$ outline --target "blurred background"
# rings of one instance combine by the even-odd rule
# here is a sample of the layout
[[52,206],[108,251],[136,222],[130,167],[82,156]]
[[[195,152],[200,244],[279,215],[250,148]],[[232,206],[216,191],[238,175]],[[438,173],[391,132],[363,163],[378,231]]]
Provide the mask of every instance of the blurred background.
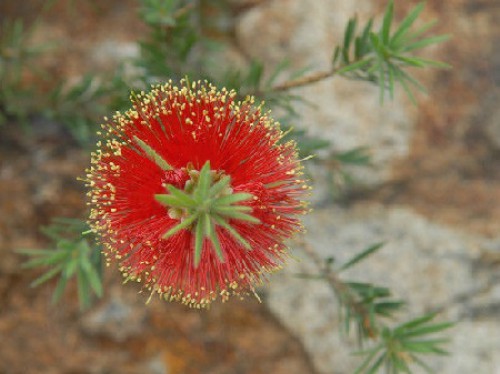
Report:
[[[311,72],[328,70],[334,46],[339,42],[348,19],[355,14],[363,21],[383,13],[386,1],[350,0],[199,0],[186,3],[175,16],[156,0],[25,0],[0,0],[0,373],[351,373],[357,358],[350,355],[356,342],[340,335],[335,301],[326,284],[293,276],[313,269],[310,260],[296,247],[290,266],[259,291],[262,300],[231,301],[203,312],[153,299],[148,305],[139,284],[124,285],[114,266],[103,270],[104,296],[85,312],[80,311],[75,284],[70,283],[57,306],[50,303],[55,281],[33,289],[29,284],[42,272],[38,269],[21,269],[26,258],[15,249],[51,247],[52,242],[38,229],[56,217],[86,218],[85,189],[77,177],[84,177],[101,117],[126,108],[130,88],[143,89],[151,82],[167,79],[206,77],[220,85],[239,88],[244,92],[258,92],[260,81],[277,72],[276,82],[282,83],[304,68]],[[310,200],[315,211],[306,218],[306,240],[321,256],[345,259],[373,242],[385,241],[384,249],[348,276],[382,284],[393,289],[396,296],[408,299],[408,314],[439,310],[445,318],[460,321],[451,332],[450,356],[430,362],[439,373],[500,373],[500,166],[500,3],[496,0],[428,0],[422,19],[438,19],[435,33],[452,35],[450,40],[426,50],[428,56],[452,64],[451,70],[427,70],[414,73],[428,89],[428,95],[416,94],[416,106],[401,92],[381,105],[376,86],[335,77],[291,91],[299,100],[284,103],[268,98],[286,124],[301,131],[303,150],[344,153],[362,148],[370,162],[347,162],[339,172],[339,162],[311,163],[309,170],[315,189]],[[417,1],[396,1],[396,19],[401,19]]]

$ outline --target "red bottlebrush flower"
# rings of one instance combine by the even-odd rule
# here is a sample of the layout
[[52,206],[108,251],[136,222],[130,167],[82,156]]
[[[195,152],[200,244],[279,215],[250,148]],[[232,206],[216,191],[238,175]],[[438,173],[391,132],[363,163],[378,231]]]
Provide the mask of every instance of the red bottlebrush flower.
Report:
[[265,279],[265,273],[280,268],[287,249],[284,241],[301,228],[297,215],[306,212],[305,205],[301,200],[309,186],[304,183],[294,141],[280,142],[283,135],[278,124],[254,105],[252,97],[240,103],[235,101],[235,93],[217,89],[209,84],[196,82],[191,85],[183,81],[180,87],[167,84],[155,87],[148,93],[132,97],[133,108],[124,114],[117,113],[103,128],[97,150],[92,156],[92,165],[87,174],[91,209],[90,223],[93,231],[99,235],[107,255],[112,254],[119,260],[124,277],[144,282],[149,289],[162,295],[168,300],[175,300],[197,308],[207,306],[220,295],[224,302],[232,294],[243,294],[253,290],[253,286]]

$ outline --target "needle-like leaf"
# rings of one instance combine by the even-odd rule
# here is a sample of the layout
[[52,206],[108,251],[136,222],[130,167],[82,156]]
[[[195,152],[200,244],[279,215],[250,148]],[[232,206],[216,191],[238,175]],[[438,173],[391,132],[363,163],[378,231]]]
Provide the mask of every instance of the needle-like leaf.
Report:
[[217,224],[221,226],[226,230],[236,239],[248,250],[251,250],[252,248],[248,241],[243,238],[235,229],[222,218],[216,215],[215,214],[214,218]]
[[164,170],[171,170],[172,168],[165,159],[164,159],[150,146],[145,142],[136,136],[134,136],[134,139],[139,147],[142,149],[148,158]]
[[213,220],[210,219],[208,215],[207,215],[206,219],[208,223],[209,231],[209,235],[208,235],[218,257],[221,262],[224,262],[224,257],[220,243]]
[[196,269],[199,265],[201,258],[203,244],[205,235],[204,234],[204,215],[202,215],[198,221],[197,221],[195,229],[195,239],[194,260],[194,266]]
[[231,179],[229,176],[225,176],[222,178],[210,188],[210,196],[215,197],[216,197],[229,186]]
[[249,200],[253,198],[254,195],[253,195],[249,193],[235,193],[233,194],[221,197],[216,200],[214,205],[217,206],[221,206],[233,204],[243,201]]
[[185,229],[192,225],[196,220],[199,217],[195,214],[192,214],[176,225],[174,226],[165,233],[161,238],[166,239],[170,237],[178,232],[183,229]]
[[394,10],[394,4],[393,0],[390,0],[388,4],[385,12],[380,36],[383,43],[387,45],[389,43],[390,39],[390,31],[392,23]]
[[225,217],[244,221],[256,224],[260,223],[260,220],[248,214],[243,213],[235,210],[229,210],[227,211],[218,211],[219,214]]
[[212,180],[211,173],[210,165],[210,161],[205,162],[205,163],[200,171],[199,176],[197,188],[195,190],[194,195],[198,202],[202,202],[206,200],[209,196],[209,192]]

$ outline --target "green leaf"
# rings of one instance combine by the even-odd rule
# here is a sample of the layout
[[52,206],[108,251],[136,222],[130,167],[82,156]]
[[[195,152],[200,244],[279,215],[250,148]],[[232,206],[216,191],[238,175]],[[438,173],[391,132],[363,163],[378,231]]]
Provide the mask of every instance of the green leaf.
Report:
[[167,239],[181,230],[187,228],[193,224],[198,217],[196,214],[192,214],[186,218],[178,224],[174,226],[165,233],[162,237],[163,239]]
[[455,324],[451,322],[444,322],[446,323],[433,324],[431,325],[418,328],[408,329],[399,334],[399,336],[406,338],[420,336],[440,332],[446,329],[453,327]]
[[142,140],[136,136],[134,134],[134,140],[135,140],[137,144],[151,161],[152,161],[158,166],[164,170],[171,170],[172,168],[168,163],[168,162],[161,157],[154,149]]
[[248,214],[243,213],[235,210],[222,211],[218,210],[217,213],[223,216],[252,223],[256,224],[260,224],[260,220]]
[[55,290],[52,296],[52,303],[54,304],[58,301],[59,301],[64,291],[67,284],[68,279],[66,277],[62,276],[60,277]]
[[94,267],[91,263],[88,257],[82,257],[81,267],[85,274],[85,275],[89,282],[92,289],[97,296],[101,297],[103,293],[103,290],[100,276]]
[[358,254],[356,255],[344,264],[340,269],[340,271],[346,270],[347,269],[353,266],[370,255],[382,248],[385,243],[381,242],[372,245],[367,248]]
[[395,72],[396,78],[398,81],[402,86],[411,102],[415,105],[417,104],[416,99],[407,82],[407,80],[404,74],[400,69],[396,69]]
[[381,354],[377,360],[367,373],[368,374],[375,374],[378,370],[384,361],[385,357],[386,359],[386,354]]
[[402,347],[407,351],[415,353],[420,353],[427,354],[432,353],[442,355],[449,354],[446,350],[440,348],[436,345],[440,345],[449,342],[449,339],[427,339],[429,340],[407,341],[405,340],[401,342]]
[[34,280],[30,285],[32,287],[36,287],[42,284],[52,278],[60,272],[61,272],[63,268],[63,264],[59,264],[48,271],[41,276]]
[[184,207],[191,208],[193,208],[197,206],[197,202],[188,194],[183,191],[178,189],[171,185],[167,185],[167,189],[170,193],[172,196],[176,197],[181,204],[184,204]]
[[382,42],[386,45],[388,45],[390,40],[390,29],[392,24],[394,9],[394,5],[393,0],[390,0],[385,11],[382,27],[381,32],[381,38]]
[[290,61],[288,59],[284,59],[276,66],[271,74],[267,80],[266,85],[266,87],[270,88],[271,87],[275,84],[276,80],[280,74],[281,73],[285,71],[289,66],[290,65]]
[[348,73],[355,70],[359,70],[361,69],[372,62],[372,58],[365,58],[365,59],[354,62],[343,67],[336,72],[341,75],[344,74]]
[[22,264],[22,268],[32,268],[40,266],[46,266],[53,265],[59,263],[68,256],[67,251],[57,250],[53,250],[51,255],[39,256],[36,258],[28,261]]
[[401,335],[404,331],[413,329],[430,321],[436,317],[437,313],[430,313],[423,316],[414,319],[400,325],[393,332],[397,335]]
[[355,148],[339,153],[334,154],[334,158],[338,161],[345,164],[358,165],[366,165],[370,163],[370,158],[369,149],[366,147],[355,147]]
[[361,35],[361,36],[357,37],[355,41],[354,58],[355,60],[359,60],[363,58],[371,49],[369,43],[370,39],[369,38],[373,24],[373,19],[370,19],[368,23],[365,26]]
[[419,28],[415,31],[405,38],[405,42],[408,42],[413,40],[417,38],[425,33],[434,26],[436,25],[437,21],[438,20],[433,20],[426,23]]
[[345,30],[344,37],[344,41],[342,50],[344,63],[348,63],[349,61],[349,51],[351,44],[354,39],[354,36],[357,24],[357,20],[355,16],[349,20]]
[[403,20],[400,24],[398,28],[392,37],[390,41],[391,46],[396,46],[400,43],[401,39],[405,37],[406,34],[420,14],[423,11],[425,3],[421,2],[414,8],[410,12]]
[[353,374],[361,374],[366,369],[373,359],[380,351],[382,347],[380,344],[379,346],[375,347],[375,348],[368,351],[369,352],[364,360],[361,364],[355,371]]
[[212,182],[211,172],[210,161],[206,161],[199,174],[199,178],[197,187],[194,193],[194,195],[198,202],[204,202],[209,196],[209,192]]
[[251,207],[242,205],[218,205],[214,204],[211,209],[212,212],[220,214],[224,214],[228,212],[230,213],[233,212],[252,212],[253,210]]
[[156,194],[154,197],[158,202],[169,207],[176,208],[186,208],[186,201],[182,201],[177,198],[178,197],[171,195],[173,194]]
[[395,372],[404,372],[410,374],[411,372],[405,360],[398,354],[400,352],[394,352],[394,351],[389,354],[390,360],[390,367],[391,365],[393,369],[396,369]]
[[253,60],[250,66],[249,72],[247,77],[246,82],[250,87],[253,87],[258,89],[260,87],[260,83],[262,79],[264,68],[263,64],[259,61]]
[[219,207],[236,203],[252,199],[254,195],[253,195],[249,193],[233,193],[233,194],[220,197],[215,201],[214,206],[219,206]]
[[222,178],[210,188],[210,192],[209,195],[213,197],[217,196],[226,189],[229,185],[231,180],[231,176],[226,176]]
[[337,63],[341,53],[341,48],[337,46],[334,50],[334,52],[332,58],[332,65],[335,66],[336,66],[336,62]]
[[395,72],[395,73],[398,77],[400,82],[407,82],[418,89],[419,90],[424,93],[428,92],[427,91],[423,85],[417,80],[408,74],[402,69],[396,67]]
[[90,299],[89,284],[82,269],[80,267],[77,272],[77,280],[78,296],[80,304],[80,309],[83,310],[87,309],[90,305]]
[[421,367],[429,374],[433,374],[435,373],[434,370],[415,354],[411,354],[411,357],[414,362]]
[[[448,35],[441,35],[432,37],[422,39],[413,43],[407,44],[402,47],[401,50],[405,52],[409,52],[414,50],[423,48],[433,44],[436,44],[441,43],[449,39],[451,37]],[[450,67],[450,65],[440,62],[438,63],[441,64],[437,67],[442,67],[442,65],[445,65],[445,67]]]
[[208,222],[209,230],[209,234],[208,236],[211,242],[220,261],[221,262],[225,262],[224,257],[221,246],[219,241],[214,222],[210,218],[208,214],[206,214],[206,222]]
[[14,251],[17,253],[28,256],[35,256],[33,257],[45,256],[54,254],[54,249],[15,249]]
[[422,68],[426,67],[445,68],[449,68],[452,67],[448,64],[438,61],[420,58],[414,57],[408,57],[400,55],[394,55],[394,59],[400,60],[411,66],[419,67]]
[[202,215],[198,221],[197,220],[195,231],[195,240],[194,261],[194,267],[197,268],[200,262],[201,258],[202,249],[204,240],[204,216],[206,215]]
[[226,230],[236,239],[248,250],[251,250],[252,248],[248,241],[243,238],[235,229],[222,218],[216,215],[215,214],[213,218],[214,218],[217,224],[221,226]]
[[79,257],[72,257],[69,261],[65,263],[65,266],[63,270],[63,276],[68,279],[70,279],[74,274],[78,267],[79,267],[80,259]]
[[394,67],[392,64],[388,64],[387,66],[388,84],[389,92],[391,100],[395,99],[394,98],[394,86],[395,78]]
[[388,301],[384,302],[378,302],[374,304],[374,310],[376,314],[386,317],[390,317],[396,311],[400,309],[405,305],[405,302],[401,301]]

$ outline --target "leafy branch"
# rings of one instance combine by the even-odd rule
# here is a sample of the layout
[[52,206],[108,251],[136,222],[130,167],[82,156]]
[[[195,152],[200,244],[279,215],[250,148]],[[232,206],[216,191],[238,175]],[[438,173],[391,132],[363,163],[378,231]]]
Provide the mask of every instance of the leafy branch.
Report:
[[35,109],[37,102],[34,97],[33,90],[26,85],[24,81],[24,76],[28,71],[31,73],[39,73],[36,69],[28,68],[28,64],[36,59],[44,51],[46,46],[33,46],[29,45],[29,39],[33,31],[33,26],[28,29],[20,19],[12,20],[6,19],[0,26],[0,125],[9,118],[13,118],[23,123],[25,122],[28,114],[26,108]]
[[435,313],[430,313],[401,324],[393,328],[383,327],[380,336],[380,342],[373,347],[366,350],[358,352],[355,354],[366,357],[354,374],[369,373],[376,373],[380,368],[385,367],[387,373],[401,373],[399,372],[412,373],[411,365],[414,364],[418,365],[428,373],[433,373],[432,368],[419,356],[431,354],[444,355],[449,353],[441,347],[449,340],[445,338],[436,338],[435,335],[448,329],[455,324],[449,322],[437,323],[432,322],[436,315]]
[[340,316],[344,330],[348,334],[352,323],[356,326],[358,341],[361,346],[369,339],[371,347],[354,354],[365,357],[354,374],[369,373],[377,373],[383,366],[388,374],[404,372],[411,373],[411,366],[415,364],[432,374],[432,370],[423,360],[420,355],[433,354],[443,355],[448,353],[442,346],[449,340],[434,336],[453,326],[452,322],[434,323],[435,313],[427,314],[391,328],[385,325],[380,319],[391,317],[405,305],[403,301],[391,299],[389,289],[366,283],[345,281],[341,279],[340,273],[358,264],[382,248],[383,243],[374,244],[354,256],[335,270],[333,258],[322,259],[312,247],[306,241],[300,241],[301,247],[319,270],[319,274],[298,274],[302,277],[323,280],[327,282],[335,295],[340,306]]
[[[399,301],[389,301],[385,299],[391,294],[386,288],[380,287],[375,287],[365,283],[353,282],[345,282],[340,278],[339,273],[353,266],[369,255],[375,252],[382,247],[382,243],[375,244],[354,257],[340,268],[336,271],[333,267],[334,259],[329,257],[325,262],[307,242],[301,241],[300,243],[301,247],[314,263],[320,273],[315,275],[305,274],[300,274],[301,277],[322,279],[326,281],[336,296],[340,304],[345,310],[341,313],[345,318],[344,328],[346,332],[349,332],[352,322],[356,323],[358,334],[358,340],[361,342],[366,337],[374,338],[379,334],[378,327],[375,321],[375,314],[379,314],[385,316],[390,316],[393,310],[397,309],[404,304]],[[378,300],[383,299],[383,302]]]
[[95,246],[89,237],[81,233],[89,230],[85,222],[77,219],[61,218],[56,218],[51,225],[42,228],[41,232],[55,243],[52,249],[21,249],[16,252],[31,257],[28,261],[23,264],[23,268],[31,268],[48,267],[47,271],[32,282],[31,287],[37,287],[58,276],[58,282],[52,297],[52,302],[55,303],[59,301],[69,281],[76,278],[80,307],[83,311],[91,305],[93,294],[100,298],[103,293],[101,267],[101,256],[100,249]]
[[385,92],[389,91],[390,97],[394,98],[394,89],[396,82],[401,85],[410,99],[415,103],[415,98],[412,90],[416,89],[425,92],[425,87],[407,72],[408,68],[446,68],[450,66],[442,62],[422,58],[415,55],[416,52],[428,46],[442,42],[448,39],[448,35],[431,36],[425,37],[426,32],[434,25],[435,21],[428,22],[414,30],[414,24],[424,8],[424,3],[419,4],[409,12],[396,29],[393,30],[394,6],[393,0],[391,0],[385,10],[382,24],[378,31],[373,31],[373,19],[369,20],[362,29],[358,32],[358,21],[356,17],[350,19],[345,29],[343,43],[334,49],[331,70],[322,72],[317,72],[272,87],[272,91],[279,92],[312,84],[337,75],[352,79],[363,80],[377,84],[380,88],[380,99],[384,100]]

